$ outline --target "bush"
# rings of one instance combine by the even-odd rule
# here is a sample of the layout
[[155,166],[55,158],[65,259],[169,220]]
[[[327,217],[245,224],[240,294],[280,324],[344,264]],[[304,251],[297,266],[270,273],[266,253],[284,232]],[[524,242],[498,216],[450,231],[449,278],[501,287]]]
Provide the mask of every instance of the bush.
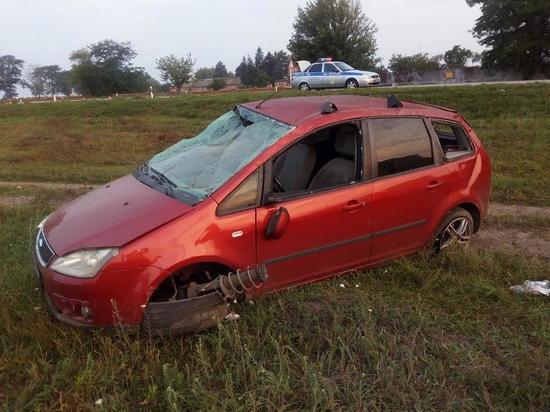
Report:
[[226,85],[225,79],[221,78],[214,78],[210,86],[211,89],[215,90],[219,90],[225,87]]

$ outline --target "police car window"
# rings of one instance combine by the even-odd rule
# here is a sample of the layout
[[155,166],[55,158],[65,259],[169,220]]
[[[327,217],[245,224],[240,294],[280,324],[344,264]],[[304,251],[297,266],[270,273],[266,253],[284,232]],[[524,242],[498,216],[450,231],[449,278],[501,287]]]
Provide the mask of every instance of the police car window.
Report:
[[308,72],[311,73],[315,72],[316,73],[321,72],[322,68],[322,64],[314,64],[309,68]]
[[332,64],[325,64],[324,68],[324,72],[333,73],[337,73],[340,71]]
[[345,71],[353,70],[353,68],[347,64],[346,63],[338,62],[339,63],[335,63],[335,64],[340,70]]

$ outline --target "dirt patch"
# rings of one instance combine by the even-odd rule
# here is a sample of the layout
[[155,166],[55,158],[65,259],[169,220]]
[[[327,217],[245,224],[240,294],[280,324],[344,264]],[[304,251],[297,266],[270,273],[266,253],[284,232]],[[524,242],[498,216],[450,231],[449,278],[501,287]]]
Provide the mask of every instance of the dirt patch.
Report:
[[488,212],[489,216],[494,216],[496,217],[509,215],[516,216],[521,215],[521,216],[544,217],[550,218],[550,207],[538,207],[519,205],[514,205],[495,203],[491,203]]
[[0,186],[9,187],[14,187],[23,189],[30,188],[38,188],[55,190],[82,189],[93,189],[98,187],[102,185],[84,184],[61,183],[47,182],[18,182],[4,181],[0,181]]
[[31,204],[34,200],[34,196],[8,196],[0,195],[0,207],[5,207],[10,208],[23,206]]
[[488,226],[484,226],[478,233],[474,235],[472,242],[473,245],[482,249],[494,251],[498,250],[530,256],[534,256],[550,259],[550,230],[546,230],[541,233],[535,233],[521,229],[509,228],[499,228]]

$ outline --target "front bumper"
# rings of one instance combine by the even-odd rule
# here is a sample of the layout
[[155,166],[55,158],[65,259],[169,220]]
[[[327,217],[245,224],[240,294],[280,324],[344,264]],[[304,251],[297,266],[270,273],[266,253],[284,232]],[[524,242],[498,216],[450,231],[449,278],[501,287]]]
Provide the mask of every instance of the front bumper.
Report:
[[372,85],[376,85],[380,84],[380,78],[366,78],[362,77],[357,79],[359,83],[360,87],[364,87]]
[[[97,328],[122,327],[127,331],[139,330],[143,317],[144,311],[151,291],[151,285],[167,274],[161,269],[150,267],[101,272],[95,277],[90,279],[81,279],[59,274],[48,267],[42,266],[35,253],[33,253],[35,272],[41,287],[48,308],[55,319],[67,325],[85,328]],[[89,316],[83,316],[82,307],[88,307]]]

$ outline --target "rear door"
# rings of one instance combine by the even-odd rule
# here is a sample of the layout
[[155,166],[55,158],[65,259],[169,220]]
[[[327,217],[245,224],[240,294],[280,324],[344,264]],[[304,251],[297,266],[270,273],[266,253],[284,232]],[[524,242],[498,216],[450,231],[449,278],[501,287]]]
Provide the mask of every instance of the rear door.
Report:
[[321,63],[316,63],[312,65],[311,65],[307,73],[307,79],[311,88],[321,88],[323,85],[323,75],[322,68],[323,64]]
[[345,77],[341,75],[340,71],[334,64],[330,63],[325,63],[323,70],[324,77],[323,78],[323,87],[328,88],[332,88],[339,87],[343,86],[342,78]]
[[452,182],[448,167],[442,160],[440,152],[425,120],[418,117],[389,117],[368,120],[369,139],[372,147],[371,155],[373,168],[374,199],[372,209],[374,215],[373,228],[373,240],[371,258],[373,263],[414,251],[427,244],[445,213],[451,200]]

